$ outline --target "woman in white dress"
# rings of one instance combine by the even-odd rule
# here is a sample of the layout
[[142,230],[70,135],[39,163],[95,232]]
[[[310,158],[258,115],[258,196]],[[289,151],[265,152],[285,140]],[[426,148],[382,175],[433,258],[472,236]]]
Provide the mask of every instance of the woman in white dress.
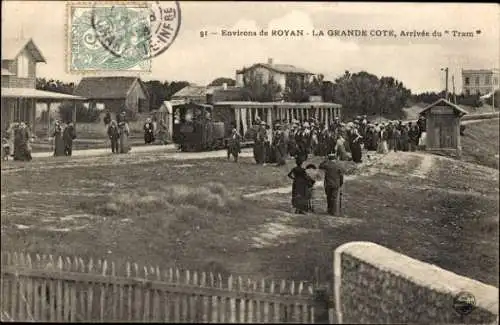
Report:
[[385,154],[388,153],[388,145],[387,140],[388,142],[388,137],[387,133],[385,129],[385,125],[382,124],[380,127],[379,142],[377,149],[377,153],[381,154]]

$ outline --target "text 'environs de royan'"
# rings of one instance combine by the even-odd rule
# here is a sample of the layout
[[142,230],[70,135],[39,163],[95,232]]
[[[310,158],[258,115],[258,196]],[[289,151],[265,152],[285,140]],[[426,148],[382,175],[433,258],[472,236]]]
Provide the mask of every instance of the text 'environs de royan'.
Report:
[[444,32],[435,30],[431,31],[423,30],[402,30],[398,31],[385,29],[368,29],[370,30],[360,29],[341,30],[335,29],[321,29],[308,31],[300,29],[277,29],[254,31],[256,30],[230,30],[222,29],[219,34],[224,37],[256,37],[258,36],[265,37],[269,36],[274,37],[302,37],[306,36],[321,37],[327,36],[330,37],[408,37],[438,37],[443,36],[444,33],[454,37],[474,37],[474,32],[465,32],[453,30]]

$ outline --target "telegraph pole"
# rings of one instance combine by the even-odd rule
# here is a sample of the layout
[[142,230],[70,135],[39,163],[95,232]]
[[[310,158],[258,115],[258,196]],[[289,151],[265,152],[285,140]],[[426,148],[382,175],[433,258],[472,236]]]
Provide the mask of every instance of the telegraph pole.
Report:
[[454,75],[452,75],[452,82],[453,96],[454,104],[458,103],[456,101],[455,85],[455,82]]
[[448,79],[449,68],[447,67],[445,68],[441,68],[441,71],[445,71],[445,99],[448,100],[448,81],[449,77]]

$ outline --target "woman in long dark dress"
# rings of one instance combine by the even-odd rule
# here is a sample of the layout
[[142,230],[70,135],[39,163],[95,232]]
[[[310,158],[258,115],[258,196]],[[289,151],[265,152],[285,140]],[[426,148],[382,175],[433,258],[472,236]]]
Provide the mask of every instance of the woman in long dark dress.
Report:
[[31,161],[32,159],[30,150],[28,142],[29,142],[30,136],[29,132],[25,124],[26,123],[21,122],[15,132],[14,143],[15,143],[14,148],[14,160],[23,161]]
[[63,129],[61,123],[57,120],[55,123],[53,135],[54,139],[54,152],[53,156],[64,156],[65,154],[65,147],[63,137]]
[[302,167],[303,161],[300,157],[296,159],[296,167],[293,168],[287,176],[293,180],[292,189],[292,205],[295,209],[295,213],[303,214],[308,211],[311,191],[310,190],[311,186],[314,184],[314,180],[307,174],[305,169]]
[[351,131],[351,140],[350,145],[349,143],[351,149],[352,159],[355,163],[361,163],[362,161],[362,155],[361,142],[362,138],[357,129],[358,128],[353,128]]

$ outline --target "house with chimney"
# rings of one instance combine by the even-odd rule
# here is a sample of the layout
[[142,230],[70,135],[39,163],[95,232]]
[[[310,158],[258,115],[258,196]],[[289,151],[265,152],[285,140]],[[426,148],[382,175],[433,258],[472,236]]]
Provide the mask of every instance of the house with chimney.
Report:
[[[37,63],[47,63],[39,48],[32,39],[16,38],[11,39],[2,37],[1,88],[1,129],[3,134],[13,122],[26,122],[30,127],[34,135],[42,122],[36,120],[36,103],[43,103],[47,105],[47,111],[50,112],[50,103],[59,103],[65,101],[75,102],[84,100],[85,98],[71,95],[39,90],[36,89],[37,67]],[[73,116],[73,121],[76,122],[76,104]],[[45,125],[44,128],[50,129],[50,125]]]
[[292,82],[297,81],[301,84],[312,80],[315,74],[304,69],[288,64],[278,64],[274,63],[272,58],[270,58],[267,63],[256,63],[249,67],[245,67],[236,71],[236,87],[243,87],[250,78],[260,78],[265,84],[271,80],[274,80],[280,87],[282,91],[290,87]]

